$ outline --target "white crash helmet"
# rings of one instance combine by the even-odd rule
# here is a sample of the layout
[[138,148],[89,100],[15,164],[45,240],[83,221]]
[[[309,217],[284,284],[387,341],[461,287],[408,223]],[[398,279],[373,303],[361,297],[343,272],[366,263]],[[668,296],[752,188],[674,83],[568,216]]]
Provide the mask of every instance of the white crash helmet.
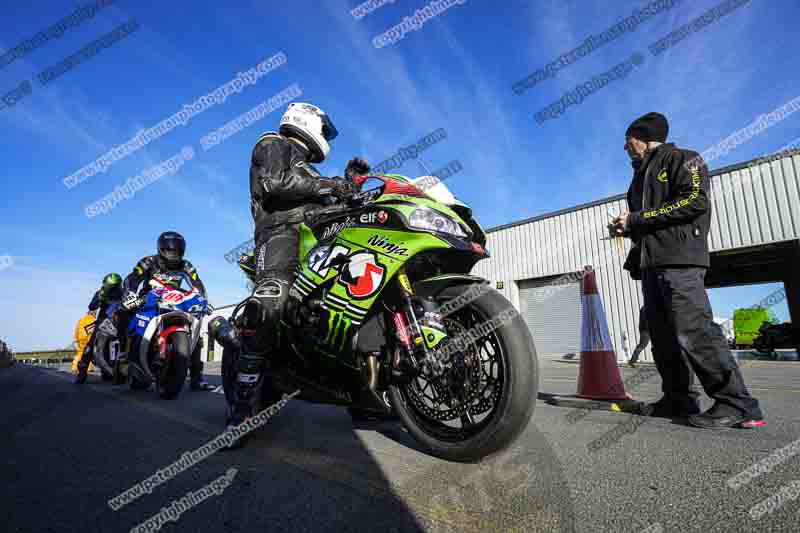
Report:
[[281,119],[279,131],[284,135],[296,135],[306,143],[311,153],[310,163],[320,163],[325,160],[330,151],[329,141],[337,136],[338,132],[325,112],[318,107],[308,103],[291,103]]

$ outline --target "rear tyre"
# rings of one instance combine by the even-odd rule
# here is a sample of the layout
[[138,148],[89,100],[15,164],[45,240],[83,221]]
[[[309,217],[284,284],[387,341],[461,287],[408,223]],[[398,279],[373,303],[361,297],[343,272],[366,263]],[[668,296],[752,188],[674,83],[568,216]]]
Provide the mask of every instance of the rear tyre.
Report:
[[[101,367],[100,366],[101,375],[103,382],[110,382],[114,379],[113,373],[109,372]],[[106,364],[110,363],[109,362],[109,356],[110,344],[106,341],[103,352],[101,356]],[[108,366],[113,366],[112,364]]]
[[173,399],[178,396],[184,385],[188,372],[190,352],[189,351],[189,338],[187,333],[178,331],[169,336],[167,340],[167,349],[170,354],[168,362],[160,372],[159,381],[159,394],[162,399]]
[[[519,314],[480,337],[470,339],[465,336],[467,331],[476,331],[475,327],[513,308],[511,303],[494,289],[489,289],[483,295],[444,318],[451,338],[456,333],[466,340],[466,349],[453,355],[451,376],[455,375],[455,361],[459,360],[459,372],[467,375],[462,392],[455,388],[458,394],[470,394],[467,401],[453,403],[453,395],[448,396],[453,380],[446,384],[439,380],[426,381],[419,377],[404,385],[390,385],[389,394],[394,410],[410,433],[435,456],[457,462],[478,462],[510,446],[527,426],[533,413],[538,389],[538,365],[533,340],[528,329]],[[462,295],[475,285],[463,285],[446,288],[437,298],[440,304]]]
[[110,357],[110,342],[106,334],[102,333],[99,333],[96,338],[94,343],[95,365],[100,371],[103,382],[110,382],[113,378],[113,374],[107,371],[103,366],[103,364],[108,365]]

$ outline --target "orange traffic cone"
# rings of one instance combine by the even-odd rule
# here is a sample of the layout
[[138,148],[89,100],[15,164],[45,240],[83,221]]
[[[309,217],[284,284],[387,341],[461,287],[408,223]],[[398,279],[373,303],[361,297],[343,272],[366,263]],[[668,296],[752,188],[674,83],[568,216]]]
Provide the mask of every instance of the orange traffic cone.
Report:
[[582,336],[581,355],[577,391],[577,396],[581,398],[604,400],[628,400],[632,398],[626,393],[617,364],[617,358],[611,342],[607,320],[598,291],[595,272],[587,267],[583,281],[582,310]]

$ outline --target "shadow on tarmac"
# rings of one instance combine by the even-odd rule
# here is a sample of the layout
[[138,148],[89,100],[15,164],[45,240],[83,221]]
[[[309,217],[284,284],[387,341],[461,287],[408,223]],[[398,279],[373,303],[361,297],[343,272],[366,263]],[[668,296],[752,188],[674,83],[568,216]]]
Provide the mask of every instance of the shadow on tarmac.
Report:
[[[163,524],[164,531],[435,531],[575,531],[572,496],[559,459],[533,421],[513,448],[476,465],[446,462],[429,456],[399,423],[363,422],[354,425],[344,408],[290,401],[279,414],[254,433],[242,450],[219,452],[188,468],[115,512],[106,502],[218,436],[224,428],[225,406],[223,394],[183,391],[176,401],[160,400],[153,391],[132,391],[126,386],[110,386],[93,374],[87,387],[71,384],[73,375],[55,370],[20,365],[0,371],[0,430],[4,436],[0,445],[0,461],[4,482],[0,488],[0,509],[5,517],[4,531],[130,531],[189,493],[198,490],[234,467],[237,472],[229,488],[178,516],[176,525]],[[206,378],[217,386],[221,378],[211,375]]]

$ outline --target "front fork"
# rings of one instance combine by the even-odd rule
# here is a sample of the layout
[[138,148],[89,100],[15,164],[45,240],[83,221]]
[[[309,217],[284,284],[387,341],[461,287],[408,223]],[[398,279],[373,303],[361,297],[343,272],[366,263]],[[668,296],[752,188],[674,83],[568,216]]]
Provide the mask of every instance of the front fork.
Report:
[[444,370],[444,365],[435,355],[436,348],[446,337],[446,332],[433,303],[415,302],[413,288],[407,275],[402,268],[397,275],[398,284],[401,296],[399,309],[393,313],[395,332],[400,345],[393,355],[392,372],[394,378],[407,377],[414,377],[421,374],[429,378],[439,377]]

